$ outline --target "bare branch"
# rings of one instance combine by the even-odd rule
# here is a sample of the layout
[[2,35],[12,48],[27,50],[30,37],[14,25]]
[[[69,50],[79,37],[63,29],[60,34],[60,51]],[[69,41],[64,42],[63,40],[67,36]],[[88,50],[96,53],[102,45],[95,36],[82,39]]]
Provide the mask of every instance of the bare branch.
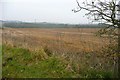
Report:
[[75,9],[73,10],[75,13],[80,11],[83,10],[89,11],[84,15],[90,15],[95,16],[92,18],[96,21],[98,21],[102,20],[106,22],[104,23],[108,22],[106,23],[111,23],[111,24],[116,26],[117,25],[120,23],[120,21],[116,19],[116,2],[117,1],[113,0],[110,2],[104,2],[100,0],[97,0],[99,1],[95,4],[93,1],[90,5],[87,1],[85,5],[85,3],[84,1],[85,6],[81,6],[78,1],[79,0],[76,0],[77,4],[77,6],[80,8],[76,10]]

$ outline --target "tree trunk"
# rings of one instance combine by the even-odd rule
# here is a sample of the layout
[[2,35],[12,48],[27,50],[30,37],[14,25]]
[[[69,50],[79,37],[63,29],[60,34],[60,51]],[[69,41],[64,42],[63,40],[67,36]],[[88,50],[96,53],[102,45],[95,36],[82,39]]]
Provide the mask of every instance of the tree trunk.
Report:
[[114,70],[114,78],[120,78],[120,22],[118,25],[118,50],[117,55],[115,59]]
[[119,19],[118,30],[118,78],[120,78],[120,21]]

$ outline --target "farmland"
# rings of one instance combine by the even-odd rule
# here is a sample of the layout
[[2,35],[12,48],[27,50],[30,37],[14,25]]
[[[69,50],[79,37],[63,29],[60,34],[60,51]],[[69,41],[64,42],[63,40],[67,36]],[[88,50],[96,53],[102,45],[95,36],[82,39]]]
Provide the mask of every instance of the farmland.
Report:
[[[107,47],[108,46],[111,44],[111,39],[108,38],[110,37],[101,37],[95,34],[101,29],[99,28],[3,28],[2,32],[3,52],[3,77],[15,77],[12,72],[8,70],[9,69],[13,71],[14,72],[18,71],[19,75],[16,76],[19,77],[26,77],[32,75],[31,70],[30,75],[29,75],[26,76],[19,73],[19,70],[14,71],[16,70],[12,69],[15,68],[17,69],[18,65],[24,65],[25,63],[29,65],[27,65],[23,68],[28,69],[25,67],[32,65],[31,67],[32,71],[37,73],[37,76],[35,75],[32,76],[35,77],[95,77],[93,76],[100,77],[109,77],[112,75],[113,71],[113,57],[109,56],[110,57],[105,57],[105,55],[109,54],[109,51]],[[54,60],[58,62],[55,63],[55,66],[63,65],[60,68],[60,70],[58,69],[58,75],[55,71],[55,73],[51,73],[53,70],[50,69],[50,73],[47,73],[48,74],[53,74],[53,75],[43,76],[42,73],[37,72],[39,71],[34,70],[36,68],[33,68],[42,65],[42,63],[45,63],[44,66],[46,65],[48,66],[46,70],[48,69],[49,65],[50,64],[54,62]],[[29,56],[31,60],[27,59],[24,64],[24,59],[22,60],[21,58],[25,56],[25,54]],[[19,62],[19,64],[16,63],[18,62],[15,62],[16,59],[10,59],[12,58],[18,58],[18,61],[20,58],[23,62]],[[62,75],[59,74],[60,71],[61,70],[66,73]],[[34,63],[37,59],[38,64],[35,66]],[[47,65],[46,62],[47,60],[52,62],[51,63],[48,63]],[[14,61],[13,62],[6,62],[10,60]],[[16,50],[21,50],[21,55],[20,53],[20,51],[15,51]],[[30,56],[29,53],[33,55],[31,58]],[[39,61],[44,61],[42,62],[39,65]],[[42,66],[41,69],[37,69],[40,71],[40,70],[44,68]],[[13,52],[13,57],[11,54],[10,56],[10,52],[12,54]],[[63,62],[61,64],[59,61],[59,60]],[[17,54],[18,54],[20,57],[17,56]],[[18,68],[18,69],[22,69],[20,68],[22,67]],[[15,52],[17,52],[18,53],[16,54]],[[27,49],[28,52],[26,52]],[[8,66],[7,64],[5,63],[8,63]],[[25,72],[22,73],[25,74]],[[41,52],[38,51],[43,51]],[[45,53],[44,55],[42,54]],[[41,59],[38,58],[43,58]],[[36,55],[35,53],[36,51]]]
[[[5,28],[3,31],[3,42],[17,46],[23,46],[27,48],[31,48],[30,50],[38,49],[40,47],[46,47],[44,46],[50,47],[55,49],[56,47],[56,51],[60,46],[60,48],[63,52],[62,48],[66,50],[67,50],[68,47],[68,51],[70,51],[72,47],[72,51],[71,52],[75,50],[76,51],[85,51],[89,52],[93,50],[98,50],[102,47],[103,47],[108,44],[109,44],[109,42],[108,38],[102,38],[95,35],[95,31],[96,33],[99,29],[95,28],[97,29],[91,29],[87,28],[89,29],[83,28],[83,29],[66,28],[58,29],[60,28],[47,29],[31,28]],[[97,47],[94,47],[95,46]]]

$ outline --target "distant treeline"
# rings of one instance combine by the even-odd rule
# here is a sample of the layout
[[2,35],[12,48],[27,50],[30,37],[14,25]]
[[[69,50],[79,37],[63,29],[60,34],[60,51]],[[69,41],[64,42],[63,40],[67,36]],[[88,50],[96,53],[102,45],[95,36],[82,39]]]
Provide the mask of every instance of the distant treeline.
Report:
[[64,24],[50,23],[33,23],[19,22],[3,22],[3,27],[17,28],[99,28],[107,26],[103,24],[76,24],[78,25],[74,24]]
[[67,27],[73,27],[74,25],[61,24],[57,24],[47,23],[4,23],[3,26],[6,27],[20,28],[56,28],[54,27],[58,28],[57,27],[59,28],[64,27],[62,28]]

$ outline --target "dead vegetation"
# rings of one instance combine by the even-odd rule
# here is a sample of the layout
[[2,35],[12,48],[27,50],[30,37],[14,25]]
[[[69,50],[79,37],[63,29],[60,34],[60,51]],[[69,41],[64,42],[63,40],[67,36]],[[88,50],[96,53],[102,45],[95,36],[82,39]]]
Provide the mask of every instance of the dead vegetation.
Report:
[[[110,39],[107,37],[100,37],[93,34],[99,30],[99,28],[78,28],[80,29],[74,28],[60,28],[62,29],[56,28],[47,29],[35,28],[4,28],[3,30],[2,39],[4,44],[10,45],[14,47],[20,47],[28,49],[31,51],[38,51],[42,48],[48,56],[57,56],[64,60],[69,61],[68,67],[66,67],[70,70],[72,70],[79,74],[83,70],[85,69],[87,71],[94,69],[95,70],[113,71],[114,58],[110,54],[114,51],[116,50],[112,48],[110,50],[108,46],[111,44],[111,39]],[[114,41],[113,43],[115,44],[116,42]],[[110,55],[108,57],[107,55]],[[112,49],[113,51],[111,51]]]
[[54,29],[55,28],[51,29],[47,29],[31,28],[7,28],[3,29],[3,42],[8,43],[6,44],[11,44],[15,46],[20,46],[18,47],[22,46],[23,48],[23,46],[27,48],[31,48],[31,50],[36,49],[40,47],[47,47],[45,46],[49,47],[49,46],[55,50],[55,49],[59,49],[57,50],[58,52],[60,48],[63,51],[62,49],[66,50],[65,52],[70,51],[70,52],[79,51],[84,51],[89,52],[98,50],[102,47],[108,44],[109,44],[109,40],[106,38],[102,38],[95,35],[94,32],[98,31],[100,29],[90,29],[92,28],[88,29],[84,28],[78,29],[73,29],[75,28],[71,29],[72,28],[68,29],[63,28],[61,29],[56,29],[58,28]]

